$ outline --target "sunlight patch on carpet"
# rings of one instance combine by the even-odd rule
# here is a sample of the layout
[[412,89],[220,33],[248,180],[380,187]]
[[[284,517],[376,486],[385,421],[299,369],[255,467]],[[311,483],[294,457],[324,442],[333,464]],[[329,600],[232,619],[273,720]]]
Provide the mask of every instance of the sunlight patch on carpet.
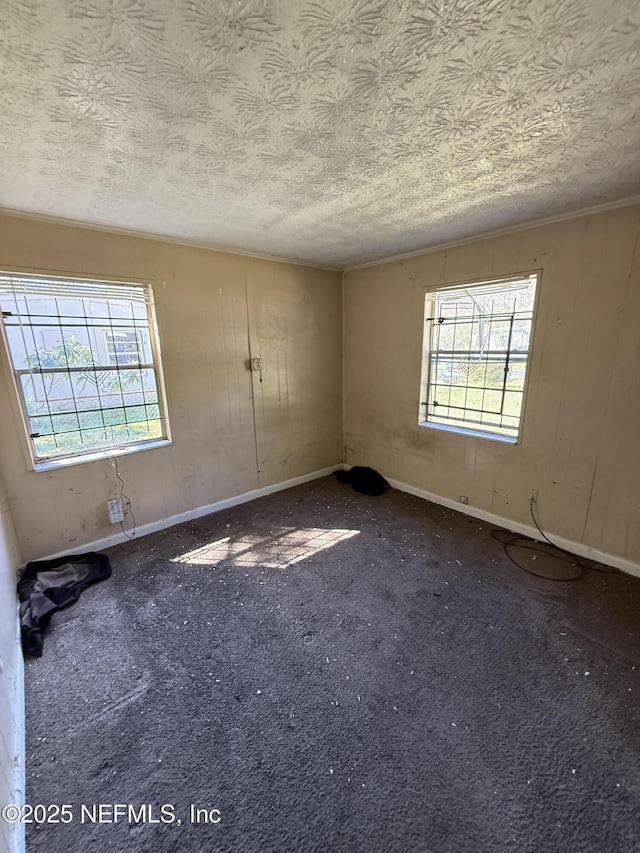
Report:
[[241,567],[253,567],[258,566],[281,569],[291,566],[341,542],[347,541],[360,533],[359,530],[332,528],[304,528],[280,527],[274,529],[267,535],[246,535],[236,538],[232,536],[224,537],[172,558],[172,562],[186,565],[215,566],[223,562],[228,562]]

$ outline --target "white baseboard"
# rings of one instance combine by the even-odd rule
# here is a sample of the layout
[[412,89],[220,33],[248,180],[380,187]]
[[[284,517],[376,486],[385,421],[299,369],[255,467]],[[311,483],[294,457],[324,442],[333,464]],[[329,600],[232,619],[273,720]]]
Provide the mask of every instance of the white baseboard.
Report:
[[260,488],[187,511],[137,527],[134,538],[130,532],[119,532],[107,537],[70,548],[38,559],[54,559],[71,554],[102,550],[128,541],[132,538],[138,539],[151,533],[166,529],[181,523],[199,518],[280,491],[329,475],[335,470],[343,467],[341,462],[332,466],[282,482]]
[[[16,604],[16,629],[13,701],[14,737],[13,752],[14,756],[12,802],[18,805],[24,804],[26,791],[25,712],[24,661],[21,646],[21,635],[18,606]],[[18,821],[12,828],[11,853],[25,853],[25,825]]]
[[[402,491],[506,529],[515,533],[521,534],[538,541],[541,539],[539,531],[533,526],[512,521],[506,518],[473,506],[462,504],[455,500],[444,497],[390,478],[386,478],[392,487]],[[611,566],[631,575],[640,577],[640,565],[624,558],[603,552],[587,545],[550,534],[550,539],[561,548],[581,557]]]
[[[253,490],[138,527],[135,535],[137,539],[149,534],[265,496],[304,483],[326,476],[339,468],[350,469],[350,464],[337,463],[332,466],[286,481]],[[406,483],[387,477],[387,481],[394,488],[432,502],[539,541],[541,536],[534,526],[523,524],[470,505],[464,505],[453,499],[447,498]],[[579,556],[617,568],[626,573],[640,577],[640,565],[624,558],[600,551],[590,546],[551,534],[549,538],[561,548]],[[132,536],[120,532],[110,536],[52,554],[40,559],[52,559],[74,553],[100,550],[128,541]]]

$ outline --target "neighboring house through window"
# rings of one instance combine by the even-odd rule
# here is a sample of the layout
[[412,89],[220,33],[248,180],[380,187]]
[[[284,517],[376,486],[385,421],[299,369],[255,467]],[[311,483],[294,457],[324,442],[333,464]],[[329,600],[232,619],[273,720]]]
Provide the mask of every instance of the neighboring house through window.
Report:
[[438,287],[426,293],[421,396],[419,424],[515,442],[520,434],[538,273],[528,273],[518,277]]
[[145,284],[84,280],[0,272],[0,297],[5,339],[33,458],[35,464],[110,453],[115,449],[136,449],[168,441],[168,428],[151,287]]
[[133,331],[105,331],[104,336],[105,340],[107,357],[110,364],[121,365],[125,365],[139,361],[142,348],[141,334],[139,330]]

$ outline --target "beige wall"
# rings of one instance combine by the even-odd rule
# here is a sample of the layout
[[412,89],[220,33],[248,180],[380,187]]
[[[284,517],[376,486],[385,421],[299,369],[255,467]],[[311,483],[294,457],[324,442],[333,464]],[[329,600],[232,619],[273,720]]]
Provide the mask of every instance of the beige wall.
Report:
[[[341,277],[337,273],[157,241],[0,215],[0,269],[93,275],[109,279],[152,280],[156,307],[173,445],[119,457],[119,467],[140,526],[339,463],[342,455],[341,396]],[[101,461],[38,472],[32,470],[8,372],[5,351],[0,352],[0,465],[23,559],[27,560],[82,546],[118,531],[107,520],[105,500],[118,494],[118,483],[111,462]],[[250,353],[265,360],[261,381],[246,368]],[[255,421],[252,403],[252,378],[256,393]]]
[[[23,709],[17,706],[17,698],[22,692],[16,690],[17,680],[22,678],[21,653],[16,638],[17,599],[16,594],[16,569],[19,561],[12,523],[3,486],[0,479],[0,659],[1,663],[0,682],[0,805],[19,801],[19,794],[16,790],[16,764],[19,755],[22,762],[23,745],[17,742],[17,732],[23,731]],[[0,821],[0,851],[12,850],[19,828]]]
[[[344,276],[345,372],[345,446],[347,463],[372,465],[391,478],[451,500],[467,494],[470,506],[530,526],[529,501],[532,489],[538,489],[539,516],[545,531],[639,564],[640,560],[640,249],[638,242],[640,207],[634,206],[496,237],[348,273]],[[541,268],[542,276],[522,440],[517,446],[418,426],[424,287],[511,274]]]
[[[344,461],[374,465],[387,476],[450,500],[467,494],[471,506],[528,525],[530,490],[538,489],[541,521],[548,532],[637,563],[640,550],[640,502],[635,491],[640,476],[637,437],[640,420],[640,252],[636,252],[640,211],[637,206],[535,228],[344,274],[345,368]],[[294,265],[10,217],[0,217],[0,269],[26,269],[153,281],[174,445],[120,457],[119,463],[140,526],[338,463],[341,458],[341,288],[339,275]],[[417,426],[424,287],[539,269],[543,269],[522,441],[516,446]],[[0,352],[0,467],[24,560],[83,545],[112,533],[103,502],[117,492],[115,473],[108,460],[43,472],[32,472],[4,356]],[[245,369],[249,355],[264,359],[262,376]]]

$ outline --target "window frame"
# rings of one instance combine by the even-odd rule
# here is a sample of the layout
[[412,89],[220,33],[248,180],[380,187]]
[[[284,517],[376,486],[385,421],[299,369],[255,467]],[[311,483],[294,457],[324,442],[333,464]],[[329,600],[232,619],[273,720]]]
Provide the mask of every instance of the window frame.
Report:
[[[459,435],[492,440],[511,445],[521,445],[526,419],[526,411],[534,348],[534,342],[542,278],[542,268],[536,268],[504,275],[500,275],[426,286],[423,290],[423,325],[420,396],[419,401],[418,426],[425,427]],[[430,295],[433,299],[436,294],[468,287],[505,284],[536,275],[535,289],[528,346],[526,350],[526,364],[517,432],[512,435],[489,431],[480,427],[452,425],[429,421],[428,401],[431,384],[431,373],[433,342],[433,324],[427,324],[429,301]]]
[[20,278],[34,278],[42,281],[49,280],[54,284],[63,284],[67,282],[74,284],[103,284],[113,287],[140,287],[145,290],[146,326],[149,332],[149,345],[151,350],[160,419],[163,428],[161,436],[112,444],[104,448],[66,452],[55,456],[38,456],[31,433],[30,417],[19,376],[20,371],[14,367],[13,357],[8,338],[4,317],[0,317],[0,350],[4,351],[5,364],[0,366],[6,369],[9,383],[13,385],[15,397],[10,401],[23,426],[22,445],[27,452],[31,468],[35,471],[49,470],[88,462],[97,461],[170,445],[172,440],[160,343],[160,337],[155,307],[154,280],[146,278],[117,278],[74,272],[69,273],[44,271],[40,269],[14,267],[10,269],[0,268],[0,276]]

